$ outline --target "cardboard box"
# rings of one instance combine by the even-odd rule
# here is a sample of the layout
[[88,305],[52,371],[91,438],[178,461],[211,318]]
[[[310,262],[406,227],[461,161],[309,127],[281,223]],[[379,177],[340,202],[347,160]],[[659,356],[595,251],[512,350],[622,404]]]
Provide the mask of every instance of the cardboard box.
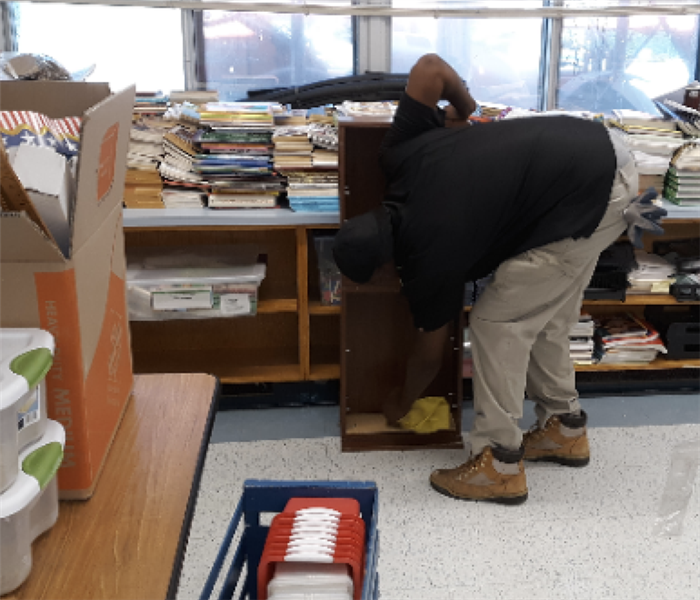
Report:
[[[82,116],[81,143],[77,176],[77,192],[70,234],[70,254],[66,259],[49,233],[25,212],[0,212],[0,327],[39,327],[52,333],[56,342],[54,364],[46,379],[49,417],[61,423],[66,431],[64,458],[58,476],[61,498],[83,499],[92,496],[107,453],[131,393],[133,381],[126,300],[124,239],[122,225],[122,200],[134,94],[133,86],[113,96],[106,84],[62,82],[4,81],[0,83],[0,110],[32,110],[53,117]],[[25,206],[29,199],[4,159],[1,176],[3,205]]]

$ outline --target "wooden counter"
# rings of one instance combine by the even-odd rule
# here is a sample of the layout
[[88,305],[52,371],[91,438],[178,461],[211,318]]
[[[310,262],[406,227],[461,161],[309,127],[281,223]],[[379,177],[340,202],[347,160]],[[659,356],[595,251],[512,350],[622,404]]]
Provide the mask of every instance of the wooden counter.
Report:
[[175,597],[202,470],[218,400],[218,382],[213,376],[199,374],[167,374],[136,376],[134,391],[92,498],[86,501],[61,501],[57,523],[33,543],[33,569],[24,584],[2,599],[24,599],[97,600],[101,599],[150,600]]

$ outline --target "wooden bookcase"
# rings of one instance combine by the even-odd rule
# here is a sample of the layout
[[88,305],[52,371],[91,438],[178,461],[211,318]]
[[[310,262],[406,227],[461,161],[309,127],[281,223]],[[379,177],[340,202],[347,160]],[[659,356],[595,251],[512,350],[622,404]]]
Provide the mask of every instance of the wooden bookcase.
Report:
[[[375,286],[357,286],[344,279],[342,306],[323,306],[320,301],[318,268],[313,233],[337,230],[338,214],[299,214],[275,211],[213,211],[205,209],[125,209],[126,251],[142,246],[178,246],[256,243],[267,256],[268,269],[259,291],[258,315],[241,318],[131,323],[133,360],[136,373],[207,372],[217,376],[222,383],[279,382],[341,380],[341,416],[343,449],[350,450],[460,445],[462,323],[455,322],[441,374],[429,393],[450,398],[457,430],[433,436],[418,436],[387,428],[379,409],[382,397],[398,382],[403,349],[408,348],[413,329],[395,277],[389,276]],[[378,206],[384,191],[384,180],[378,162],[378,150],[389,123],[385,121],[360,122],[349,119],[340,121],[339,187],[343,219]],[[670,204],[663,238],[644,236],[648,251],[656,239],[679,239],[700,236],[700,209],[681,209]],[[625,310],[641,315],[649,305],[680,306],[670,295],[628,295],[627,301],[586,301],[583,306],[594,315]],[[578,372],[700,369],[700,359],[672,361],[661,358],[646,366],[610,365],[578,366]],[[467,307],[461,321],[469,320]]]
[[145,246],[184,248],[205,245],[254,244],[267,259],[267,274],[260,287],[257,315],[252,317],[130,322],[135,373],[205,372],[217,376],[222,383],[277,382],[336,379],[340,376],[338,352],[340,308],[321,306],[313,236],[314,232],[337,228],[337,215],[308,217],[294,214],[281,219],[255,211],[230,212],[213,215],[210,211],[127,209],[125,213],[126,252]]

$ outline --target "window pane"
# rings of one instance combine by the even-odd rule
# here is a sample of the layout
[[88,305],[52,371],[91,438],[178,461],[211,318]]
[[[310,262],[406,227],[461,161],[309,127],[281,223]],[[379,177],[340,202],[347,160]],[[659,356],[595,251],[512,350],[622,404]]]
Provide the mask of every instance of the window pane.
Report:
[[587,18],[565,19],[562,37],[562,54],[559,72],[558,107],[569,110],[586,110],[609,113],[612,109],[632,109],[656,114],[657,110],[651,99],[682,87],[693,80],[698,58],[698,16],[674,16],[639,15],[619,18]]
[[200,76],[204,88],[217,89],[222,100],[230,101],[245,98],[247,90],[302,85],[325,79],[351,75],[353,71],[352,17],[259,13],[239,13],[224,11],[203,11],[203,59],[204,71]]
[[392,73],[407,73],[419,57],[428,52],[435,52],[445,60],[466,80],[472,95],[477,101],[497,103],[529,109],[539,107],[538,91],[542,20],[538,18],[526,19],[467,19],[426,17],[428,18],[392,18]]
[[96,67],[88,81],[108,82],[114,91],[135,83],[138,90],[161,90],[167,92],[174,89],[184,89],[181,10],[129,7],[89,6],[18,2],[17,7],[18,21],[17,26],[18,50],[23,53],[36,53],[49,55],[73,73],[95,63]]

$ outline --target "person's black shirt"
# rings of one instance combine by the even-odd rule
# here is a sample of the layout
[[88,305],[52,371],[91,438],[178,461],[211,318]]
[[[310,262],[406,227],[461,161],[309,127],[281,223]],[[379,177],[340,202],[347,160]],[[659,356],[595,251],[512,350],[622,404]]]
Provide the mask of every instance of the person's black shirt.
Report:
[[616,168],[615,154],[605,127],[600,123],[569,116],[541,116],[513,119],[455,129],[445,128],[443,111],[429,107],[404,94],[381,150],[381,163],[388,182],[384,204],[391,209],[395,226],[395,260],[416,326],[427,331],[435,330],[453,319],[462,310],[464,282],[487,276],[503,261],[527,250],[569,237],[587,237],[592,234],[605,212]]

